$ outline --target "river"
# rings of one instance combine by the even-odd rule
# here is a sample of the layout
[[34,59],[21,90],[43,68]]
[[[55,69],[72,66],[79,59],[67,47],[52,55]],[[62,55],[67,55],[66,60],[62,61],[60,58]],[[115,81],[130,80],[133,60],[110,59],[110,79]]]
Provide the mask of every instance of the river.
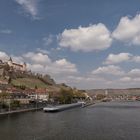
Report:
[[77,108],[56,113],[44,113],[43,111],[29,112],[17,114],[6,116],[0,116],[0,140],[140,140],[140,102],[110,102],[108,103],[101,103],[84,108]]

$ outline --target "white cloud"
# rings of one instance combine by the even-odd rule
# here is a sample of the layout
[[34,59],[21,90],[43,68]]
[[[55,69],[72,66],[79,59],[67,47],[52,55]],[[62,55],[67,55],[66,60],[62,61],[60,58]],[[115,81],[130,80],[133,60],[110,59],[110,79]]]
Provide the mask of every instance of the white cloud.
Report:
[[131,77],[140,77],[140,69],[135,69],[137,68],[133,69],[130,71],[129,71],[127,75],[129,75]]
[[122,82],[129,82],[133,79],[130,77],[124,77],[119,80]]
[[140,77],[140,69],[133,69],[128,72],[124,71],[119,67],[117,66],[112,66],[112,65],[108,67],[101,67],[93,71],[92,72],[91,74],[82,76],[71,76],[67,78],[68,83],[78,85],[79,87],[86,88],[120,88],[126,88],[139,87]]
[[11,34],[12,32],[12,30],[8,29],[2,29],[1,31],[0,29],[0,33],[3,34]]
[[72,73],[73,74],[78,72],[75,64],[74,64],[70,62],[65,59],[58,59],[60,60],[55,60],[57,61],[53,62],[52,67],[48,68],[48,71],[49,69],[51,74],[53,72],[55,74],[60,74],[64,75],[70,73]]
[[29,71],[30,70],[34,72],[39,73],[45,74],[46,73],[45,66],[41,65],[42,64],[37,64],[27,63],[27,67]]
[[[140,82],[140,78],[134,78],[133,81],[137,83]],[[138,87],[139,87],[139,86],[138,85]]]
[[78,71],[75,64],[74,64],[70,62],[65,59],[59,59],[61,60],[52,61],[52,63],[46,63],[46,65],[43,65],[35,63],[28,63],[28,69],[30,69],[34,72],[46,74],[50,74],[56,81],[60,83],[65,82],[63,83],[68,83],[68,78],[66,77],[73,75],[74,75],[78,73]]
[[46,54],[40,53],[42,52],[37,53],[33,52],[29,52],[27,53],[22,55],[23,59],[27,62],[28,69],[30,69],[35,72],[40,73],[46,74],[46,73],[51,75],[57,82],[63,82],[63,81],[67,82],[67,77],[71,75],[74,75],[79,72],[78,71],[76,65],[63,58],[63,59],[54,60],[54,61]]
[[140,23],[140,14],[137,14],[134,18],[130,18],[126,16],[127,17],[122,17],[117,27],[112,34],[113,37],[117,40],[119,40],[126,43],[136,45],[140,45],[140,25],[139,27]]
[[12,60],[18,63],[23,63],[24,61],[24,60],[21,56],[9,55],[7,53],[0,51],[0,60],[4,61],[4,62],[9,60],[11,56],[12,58]]
[[132,60],[133,62],[140,63],[140,56],[134,56]]
[[53,35],[49,35],[48,37],[44,37],[43,40],[43,42],[44,46],[48,46],[53,43],[54,37]]
[[47,50],[41,49],[42,48],[37,48],[36,51],[43,54],[47,54],[47,55],[51,53]]
[[59,38],[59,45],[64,48],[69,48],[73,51],[81,51],[85,52],[96,51],[104,50],[110,47],[112,42],[112,38],[110,36],[110,32],[104,24],[100,23],[96,25],[91,25],[88,27],[80,27],[77,29],[66,29],[60,34],[58,38]]
[[140,84],[137,82],[140,82],[140,69],[138,69],[134,68],[136,69],[132,69],[128,72],[124,72],[126,73],[123,75],[125,77],[121,77],[118,81],[119,84],[119,81],[122,85],[123,87],[124,85],[128,87],[130,86],[128,85],[133,86],[131,85],[136,86]]
[[22,7],[26,13],[31,15],[34,19],[37,19],[38,11],[38,0],[15,0],[18,4],[22,6]]
[[106,86],[105,85],[109,84],[108,83],[108,81],[102,77],[90,75],[77,75],[75,76],[74,75],[66,77],[67,81],[68,84],[73,86],[73,87],[77,86],[75,87],[79,87],[83,89],[92,88],[96,88],[94,87],[98,88],[101,88],[102,85],[102,88]]
[[18,63],[23,64],[24,60],[23,57],[19,56],[12,55],[10,56],[14,62]]
[[109,65],[110,66],[105,66],[97,68],[97,69],[92,71],[92,75],[93,74],[97,75],[95,74],[99,75],[97,74],[102,74],[109,75],[107,74],[112,75],[123,75],[124,73],[124,72],[119,66]]
[[113,64],[118,64],[124,62],[131,62],[140,63],[140,56],[135,55],[137,56],[135,56],[129,53],[120,53],[118,54],[109,54],[105,61],[104,60],[103,64],[110,64],[108,65]]
[[8,60],[9,57],[8,54],[7,54],[4,52],[0,51],[0,60],[4,60],[4,61]]
[[118,54],[109,54],[107,58],[104,63],[105,64],[115,64],[123,62],[128,61],[132,58],[132,55],[129,53],[120,53]]
[[29,61],[33,63],[41,64],[45,64],[43,65],[51,63],[51,61],[47,54],[44,54],[40,52],[39,53],[29,52],[23,55],[23,57],[27,59]]

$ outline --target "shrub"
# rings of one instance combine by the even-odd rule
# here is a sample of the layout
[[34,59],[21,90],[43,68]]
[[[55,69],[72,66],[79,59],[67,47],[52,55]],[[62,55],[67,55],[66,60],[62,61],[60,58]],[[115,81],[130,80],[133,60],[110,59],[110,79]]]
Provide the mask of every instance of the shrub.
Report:
[[13,100],[10,105],[12,106],[10,107],[20,107],[20,101],[16,100]]

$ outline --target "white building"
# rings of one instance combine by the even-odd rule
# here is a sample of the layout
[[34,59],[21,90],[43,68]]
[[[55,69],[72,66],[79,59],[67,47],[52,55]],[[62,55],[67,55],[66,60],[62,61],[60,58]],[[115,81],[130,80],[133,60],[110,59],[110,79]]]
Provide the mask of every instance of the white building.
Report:
[[9,66],[15,70],[22,71],[23,72],[27,70],[26,63],[21,64],[15,63],[13,61],[11,57],[10,58],[7,63],[8,63]]

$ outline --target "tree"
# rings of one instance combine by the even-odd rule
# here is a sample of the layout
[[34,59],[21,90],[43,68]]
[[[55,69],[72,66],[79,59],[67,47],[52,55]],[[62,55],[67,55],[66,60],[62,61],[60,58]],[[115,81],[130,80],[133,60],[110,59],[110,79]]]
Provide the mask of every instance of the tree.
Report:
[[101,100],[105,98],[106,96],[103,94],[98,94],[96,97],[97,100]]
[[20,107],[20,101],[16,100],[14,100],[10,103],[11,107]]
[[66,89],[62,88],[61,87],[60,91],[59,95],[60,93],[59,102],[63,104],[67,104],[72,103],[73,98],[74,94],[73,96],[73,90],[71,89]]
[[5,101],[5,100],[10,98],[10,94],[5,92],[1,92],[3,93],[0,93],[0,101],[3,108],[7,107],[7,105]]
[[35,85],[35,89],[38,89],[37,85]]
[[19,89],[25,90],[27,88],[25,87],[27,86],[23,85],[18,86],[21,88]]

